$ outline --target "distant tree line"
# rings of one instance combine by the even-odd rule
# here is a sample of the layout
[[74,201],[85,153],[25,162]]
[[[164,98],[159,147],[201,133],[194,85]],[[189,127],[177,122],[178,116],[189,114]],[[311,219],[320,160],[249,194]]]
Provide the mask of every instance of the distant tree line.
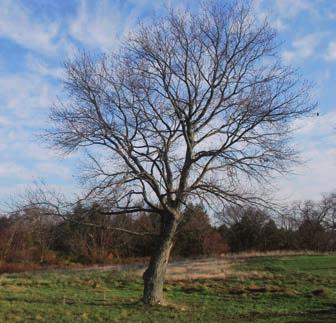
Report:
[[[45,208],[27,208],[10,215],[0,216],[0,263],[18,263],[22,262],[46,264],[62,264],[66,262],[85,263],[109,263],[121,258],[149,257],[155,247],[156,239],[160,224],[155,215],[139,213],[135,216],[121,214],[112,217],[104,213],[98,204],[86,205],[82,204],[76,205],[66,219],[50,216]],[[336,251],[336,194],[331,194],[318,202],[308,201],[296,203],[276,217],[271,211],[251,207],[241,208],[232,207],[219,212],[215,218],[210,218],[205,209],[199,205],[189,205],[186,209],[183,221],[180,225],[172,253],[173,257],[191,257],[220,255],[230,252],[284,250]],[[128,234],[127,230],[144,232],[139,236]],[[109,228],[122,228],[116,231]]]

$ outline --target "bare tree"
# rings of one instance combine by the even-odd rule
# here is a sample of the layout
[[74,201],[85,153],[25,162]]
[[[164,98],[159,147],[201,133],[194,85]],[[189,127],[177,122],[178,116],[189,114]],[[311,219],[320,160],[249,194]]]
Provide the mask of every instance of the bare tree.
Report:
[[299,234],[299,239],[304,248],[308,249],[321,251],[322,250],[331,250],[334,243],[334,237],[336,226],[335,227],[336,219],[336,193],[331,193],[326,195],[319,201],[308,200],[295,202],[288,211],[287,219],[289,217],[295,224],[295,226]]
[[330,193],[325,195],[324,194],[320,201],[307,200],[301,201],[297,201],[293,203],[287,212],[288,213],[287,217],[291,217],[292,221],[296,223],[296,228],[304,221],[313,222],[320,225],[324,228],[330,230],[336,230],[336,193]]
[[308,86],[300,82],[292,70],[282,65],[274,42],[275,34],[267,22],[259,23],[254,17],[253,11],[246,1],[226,1],[215,3],[208,3],[196,14],[190,11],[173,11],[147,25],[140,25],[132,32],[118,52],[100,57],[93,57],[85,53],[66,64],[67,74],[65,84],[69,99],[53,109],[51,118],[55,126],[50,132],[51,140],[56,146],[69,152],[84,148],[91,162],[83,176],[89,189],[87,196],[105,206],[106,213],[112,214],[146,212],[155,213],[160,218],[161,228],[154,254],[144,275],[144,303],[155,304],[162,302],[164,277],[175,233],[187,203],[191,201],[213,207],[219,203],[227,204],[262,203],[263,199],[257,196],[254,189],[247,189],[255,183],[263,182],[274,172],[284,172],[295,155],[287,144],[292,121],[311,111],[314,107],[310,100]]

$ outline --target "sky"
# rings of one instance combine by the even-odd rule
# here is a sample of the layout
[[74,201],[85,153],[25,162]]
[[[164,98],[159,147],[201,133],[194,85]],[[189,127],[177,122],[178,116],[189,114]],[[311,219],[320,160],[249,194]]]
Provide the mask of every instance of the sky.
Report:
[[[199,1],[177,0],[166,1],[134,0],[0,0],[0,204],[12,199],[34,183],[43,181],[48,185],[67,194],[77,192],[80,188],[76,174],[80,173],[81,155],[64,156],[47,147],[43,140],[42,130],[48,126],[47,116],[51,108],[62,95],[63,62],[71,57],[79,50],[83,48],[93,52],[106,52],[116,50],[123,37],[141,20],[149,20],[155,12],[163,12],[167,6],[197,8]],[[292,169],[292,174],[281,176],[273,180],[275,194],[286,200],[309,199],[319,199],[321,194],[336,191],[336,1],[326,0],[256,0],[254,3],[256,16],[261,19],[267,16],[272,26],[276,29],[280,45],[279,52],[284,62],[296,68],[301,76],[314,84],[314,92],[318,105],[319,116],[314,115],[296,124],[298,129],[293,145],[297,148],[304,163]]]

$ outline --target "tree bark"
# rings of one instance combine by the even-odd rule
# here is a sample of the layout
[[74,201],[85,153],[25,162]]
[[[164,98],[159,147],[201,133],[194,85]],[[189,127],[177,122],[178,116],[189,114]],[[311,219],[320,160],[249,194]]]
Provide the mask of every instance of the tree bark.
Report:
[[152,256],[148,267],[143,275],[144,285],[143,303],[152,305],[161,304],[164,302],[163,295],[163,288],[164,280],[171,249],[173,245],[173,238],[175,234],[178,222],[176,218],[170,215],[162,218],[162,222],[161,233],[158,238],[156,247]]

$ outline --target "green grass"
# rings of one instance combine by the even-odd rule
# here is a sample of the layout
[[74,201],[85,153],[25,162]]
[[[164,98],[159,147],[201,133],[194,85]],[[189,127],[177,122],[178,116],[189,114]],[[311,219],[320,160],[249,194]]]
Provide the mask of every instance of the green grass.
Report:
[[166,297],[170,306],[145,306],[139,301],[142,293],[142,281],[134,277],[131,273],[95,272],[53,272],[0,275],[0,322],[71,322],[75,321],[98,322],[256,322],[336,322],[336,256],[293,256],[289,257],[258,257],[234,264],[237,274],[224,280],[214,279],[174,282],[166,285]]

